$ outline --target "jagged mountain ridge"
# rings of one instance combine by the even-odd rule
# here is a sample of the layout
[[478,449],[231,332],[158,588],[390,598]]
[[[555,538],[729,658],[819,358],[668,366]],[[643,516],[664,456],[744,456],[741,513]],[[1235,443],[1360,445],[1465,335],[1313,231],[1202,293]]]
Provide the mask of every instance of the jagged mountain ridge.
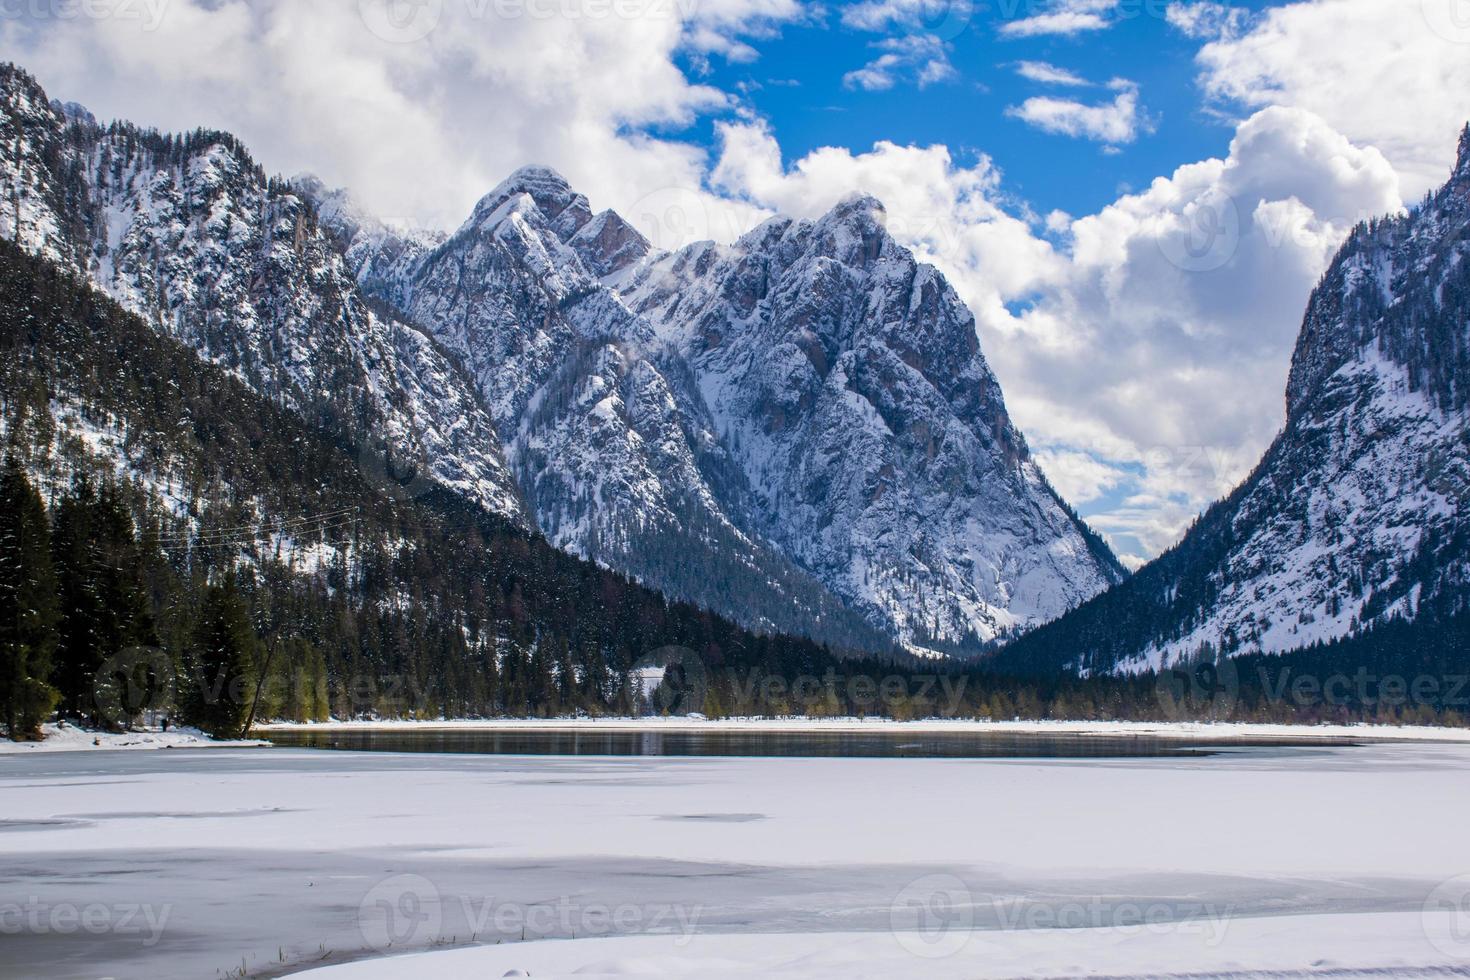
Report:
[[1123,577],[1111,553],[1053,492],[1008,416],[998,384],[980,350],[973,316],[937,270],[919,262],[886,232],[882,205],[872,197],[849,197],[816,222],[773,217],[726,249],[704,242],[644,263],[623,286],[622,294],[691,365],[721,437],[731,446],[755,493],[760,530],[845,598],[897,625],[903,633],[943,644],[977,645],[1053,618]]
[[1462,606],[1470,568],[1470,366],[1470,131],[1461,136],[1457,165],[1448,183],[1411,212],[1360,225],[1347,239],[1309,300],[1288,378],[1286,425],[1245,483],[1201,517],[1179,544],[1116,589],[1018,642],[997,659],[997,666],[1046,671],[1068,666],[1090,671],[1143,668],[1204,655],[1284,651],[1361,632],[1395,618],[1411,619],[1427,608],[1450,615]]
[[[1111,553],[1053,492],[1009,420],[996,382],[979,350],[973,317],[935,269],[917,262],[883,228],[881,206],[870,198],[845,202],[817,223],[774,218],[727,249],[705,242],[673,254],[654,253],[641,235],[613,212],[597,213],[552,170],[528,166],[484,197],[468,221],[448,240],[428,248],[342,225],[348,255],[357,256],[360,283],[386,301],[397,303],[466,361],[490,404],[533,509],[552,540],[621,567],[638,556],[611,553],[635,526],[692,530],[773,553],[861,611],[871,625],[919,646],[970,650],[1056,615],[1123,577]],[[635,566],[637,574],[657,583],[667,570]]]
[[665,592],[722,610],[753,625],[822,636],[844,646],[876,648],[892,643],[890,631],[867,622],[757,535],[750,534],[741,479],[712,430],[683,365],[597,276],[620,270],[648,249],[642,237],[611,213],[596,214],[552,171],[528,166],[488,193],[456,232],[436,244],[397,236],[368,221],[337,218],[354,210],[333,197],[325,209],[366,290],[428,328],[466,366],[505,441],[507,457],[541,530],[558,546],[629,573]]
[[[526,526],[557,526],[526,508],[517,477],[505,460],[492,407],[465,366],[474,362],[465,347],[442,344],[403,313],[406,297],[376,298],[356,283],[367,250],[348,247],[351,239],[371,242],[381,282],[440,241],[434,237],[395,236],[341,198],[267,178],[236,139],[216,131],[169,137],[119,122],[102,128],[87,113],[51,105],[34,78],[8,66],[0,76],[0,137],[13,152],[0,165],[0,185],[11,208],[0,219],[0,234],[92,281],[116,300],[271,398],[354,447],[367,474],[391,496],[417,495],[439,482]],[[667,594],[725,612],[747,626],[815,637],[845,648],[886,649],[892,641],[779,556],[675,494],[662,494],[656,466],[644,465],[641,482],[618,486],[615,475],[628,469],[596,463],[624,439],[585,423],[569,443],[567,472],[591,488],[594,477],[625,494],[643,493],[666,514],[690,513],[679,536],[637,522],[593,528],[593,553],[612,568],[633,574]],[[620,363],[614,351],[596,365],[608,384],[624,387],[643,415],[657,421],[661,380],[644,369]],[[535,490],[546,514],[589,509],[596,500],[591,494],[558,495],[554,480]],[[489,374],[547,380],[537,363],[505,356]],[[597,248],[611,243],[616,229],[600,223],[589,229],[585,250],[591,261],[616,262]],[[678,446],[683,435],[653,432],[649,444]],[[556,412],[539,407],[540,429],[556,428]],[[657,465],[689,465],[672,452]]]
[[515,482],[506,468],[494,426],[452,359],[423,331],[369,307],[331,239],[318,228],[314,207],[283,183],[270,180],[237,141],[225,134],[202,131],[174,138],[122,124],[100,127],[84,112],[58,110],[31,77],[10,66],[0,66],[0,139],[9,150],[0,169],[7,207],[0,209],[0,234],[88,279],[166,334],[182,340],[268,397],[359,446],[364,458],[394,455],[499,514],[527,521]]
[[[29,75],[7,67],[1,138],[16,149],[0,172],[10,213],[0,216],[0,233],[88,277],[129,308],[308,420],[366,448],[405,448],[435,480],[542,529],[556,544],[759,628],[803,633],[845,646],[881,647],[894,635],[919,645],[961,650],[1034,624],[1098,590],[1121,574],[1110,554],[1044,483],[1010,421],[974,340],[973,321],[946,285],[879,231],[886,264],[923,283],[927,297],[884,337],[848,330],[853,362],[871,373],[904,330],[925,334],[936,317],[974,363],[923,377],[924,393],[885,410],[939,415],[898,432],[874,426],[860,449],[834,439],[792,439],[784,465],[805,474],[802,493],[772,493],[771,468],[755,466],[743,435],[772,419],[735,419],[730,404],[710,399],[709,379],[729,366],[697,358],[649,289],[679,257],[650,254],[648,243],[614,212],[597,213],[549,169],[524,168],[485,197],[454,235],[400,235],[316,183],[269,180],[237,141],[219,132],[172,138],[118,123],[102,128],[82,110],[54,107]],[[843,394],[835,388],[818,413],[798,419],[808,433],[840,423]],[[811,507],[824,479],[843,487],[830,508]],[[790,327],[789,310],[772,308],[771,339]],[[897,354],[898,361],[943,353],[933,345]],[[919,454],[910,447],[926,424],[935,434]],[[971,453],[997,456],[997,465],[964,462]],[[949,417],[961,405],[977,417],[958,423]],[[973,399],[944,386],[977,386]],[[872,315],[904,305],[890,296]],[[840,288],[866,289],[861,275]],[[886,460],[870,468],[862,454]]]

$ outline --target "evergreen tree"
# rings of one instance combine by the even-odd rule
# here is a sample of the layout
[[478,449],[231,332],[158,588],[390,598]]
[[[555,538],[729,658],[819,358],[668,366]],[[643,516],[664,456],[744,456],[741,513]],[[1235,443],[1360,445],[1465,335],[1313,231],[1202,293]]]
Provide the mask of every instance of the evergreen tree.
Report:
[[13,455],[7,455],[0,477],[0,710],[9,738],[17,740],[37,737],[40,724],[56,706],[58,694],[48,681],[57,640],[57,604],[56,583],[51,560],[48,521],[43,502]]
[[187,675],[183,684],[182,705],[185,721],[213,734],[234,737],[241,735],[255,690],[255,670],[259,641],[252,627],[248,607],[239,590],[234,575],[230,573],[221,584],[207,586],[187,659]]
[[142,564],[130,514],[116,487],[105,483],[100,490],[83,474],[56,507],[52,546],[61,603],[60,638],[52,679],[61,696],[61,711],[71,716],[114,725],[125,723],[128,718],[104,717],[93,699],[98,671],[131,648],[156,646],[158,642],[148,597],[141,580]]

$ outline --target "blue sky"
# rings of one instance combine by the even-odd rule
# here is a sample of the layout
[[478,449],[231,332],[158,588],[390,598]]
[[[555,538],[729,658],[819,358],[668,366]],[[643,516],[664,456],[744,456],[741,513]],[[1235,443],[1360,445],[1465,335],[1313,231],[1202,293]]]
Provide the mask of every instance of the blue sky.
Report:
[[0,55],[32,69],[53,96],[84,103],[97,114],[175,131],[209,125],[236,133],[270,172],[314,172],[387,222],[451,229],[514,168],[533,162],[556,167],[599,208],[615,207],[664,248],[701,236],[727,242],[775,212],[815,218],[849,192],[871,193],[885,202],[892,234],[942,271],[975,314],[981,347],[1002,385],[1010,412],[1056,487],[1134,564],[1166,548],[1198,512],[1246,476],[1281,425],[1289,359],[1309,293],[1354,222],[1401,208],[1444,181],[1470,108],[1470,0],[857,0],[202,0],[94,0],[66,18],[46,14],[46,2],[0,19]]
[[[1199,70],[1193,59],[1200,44],[1166,23],[1164,2],[1128,4],[1108,16],[1110,28],[1066,36],[1001,37],[996,29],[1008,21],[997,11],[977,11],[947,23],[941,14],[930,13],[925,25],[946,28],[955,77],[921,87],[902,75],[885,91],[869,91],[843,83],[844,75],[878,57],[877,42],[923,30],[868,32],[843,25],[840,6],[815,22],[784,27],[777,36],[752,42],[761,53],[758,62],[744,64],[709,58],[689,67],[691,74],[726,91],[738,92],[779,132],[784,153],[794,160],[821,146],[867,147],[877,141],[948,145],[963,160],[987,153],[1006,176],[1005,190],[1043,214],[1056,208],[1074,214],[1090,213],[1185,162],[1224,154],[1234,130],[1229,118],[1203,104],[1195,80]],[[1104,83],[1119,76],[1137,83],[1147,129],[1109,154],[1097,142],[1042,132],[1005,112],[1033,96],[1061,94],[1091,104],[1112,98]],[[1088,87],[1046,85],[1021,77],[1015,66],[1028,60],[1063,68],[1092,83]],[[1241,11],[1259,11],[1265,2],[1230,4]],[[700,136],[710,139],[709,120],[704,120]]]

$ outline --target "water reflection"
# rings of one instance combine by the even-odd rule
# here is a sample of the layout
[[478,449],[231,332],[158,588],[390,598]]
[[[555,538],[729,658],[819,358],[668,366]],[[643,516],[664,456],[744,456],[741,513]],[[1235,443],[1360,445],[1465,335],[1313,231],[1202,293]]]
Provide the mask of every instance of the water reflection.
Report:
[[[504,755],[806,757],[1038,758],[1202,757],[1229,749],[1289,745],[1290,740],[1273,739],[1224,741],[1163,739],[1153,737],[999,732],[785,732],[739,731],[698,732],[545,730],[521,731],[470,729],[299,729],[270,731],[268,738],[282,746],[363,751],[461,753]],[[1310,745],[1353,744],[1352,740],[1312,739]]]

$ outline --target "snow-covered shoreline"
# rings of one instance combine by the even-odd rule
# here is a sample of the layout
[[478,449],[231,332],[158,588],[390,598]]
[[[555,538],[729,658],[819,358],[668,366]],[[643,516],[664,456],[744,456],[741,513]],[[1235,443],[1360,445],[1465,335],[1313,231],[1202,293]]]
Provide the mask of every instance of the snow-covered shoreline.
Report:
[[749,718],[713,720],[681,717],[623,718],[376,720],[337,720],[315,723],[275,722],[255,725],[260,732],[396,732],[418,731],[553,732],[632,732],[818,734],[937,734],[1096,737],[1132,737],[1175,740],[1244,741],[1276,740],[1297,742],[1356,740],[1470,743],[1470,728],[1364,725],[1299,725],[1246,723],[1054,721],[994,721],[939,719],[900,722],[887,719]]
[[197,729],[186,727],[171,728],[168,732],[153,730],[114,732],[86,729],[64,722],[43,724],[41,741],[17,742],[0,739],[0,756],[44,752],[110,750],[138,750],[180,748],[235,748],[268,747],[269,741],[255,739],[237,740],[216,739]]
[[313,980],[388,980],[431,975],[441,980],[478,980],[483,977],[520,976],[573,980],[607,977],[672,977],[729,980],[849,980],[856,975],[866,980],[1014,980],[1018,978],[1071,978],[1100,974],[1120,978],[1198,977],[1205,971],[1238,979],[1324,976],[1342,979],[1378,976],[1463,977],[1462,941],[1453,939],[1454,913],[1397,912],[1227,919],[1218,923],[1218,930],[1175,924],[1134,927],[920,932],[818,933],[590,938],[493,945],[376,958],[307,970],[295,975]]

